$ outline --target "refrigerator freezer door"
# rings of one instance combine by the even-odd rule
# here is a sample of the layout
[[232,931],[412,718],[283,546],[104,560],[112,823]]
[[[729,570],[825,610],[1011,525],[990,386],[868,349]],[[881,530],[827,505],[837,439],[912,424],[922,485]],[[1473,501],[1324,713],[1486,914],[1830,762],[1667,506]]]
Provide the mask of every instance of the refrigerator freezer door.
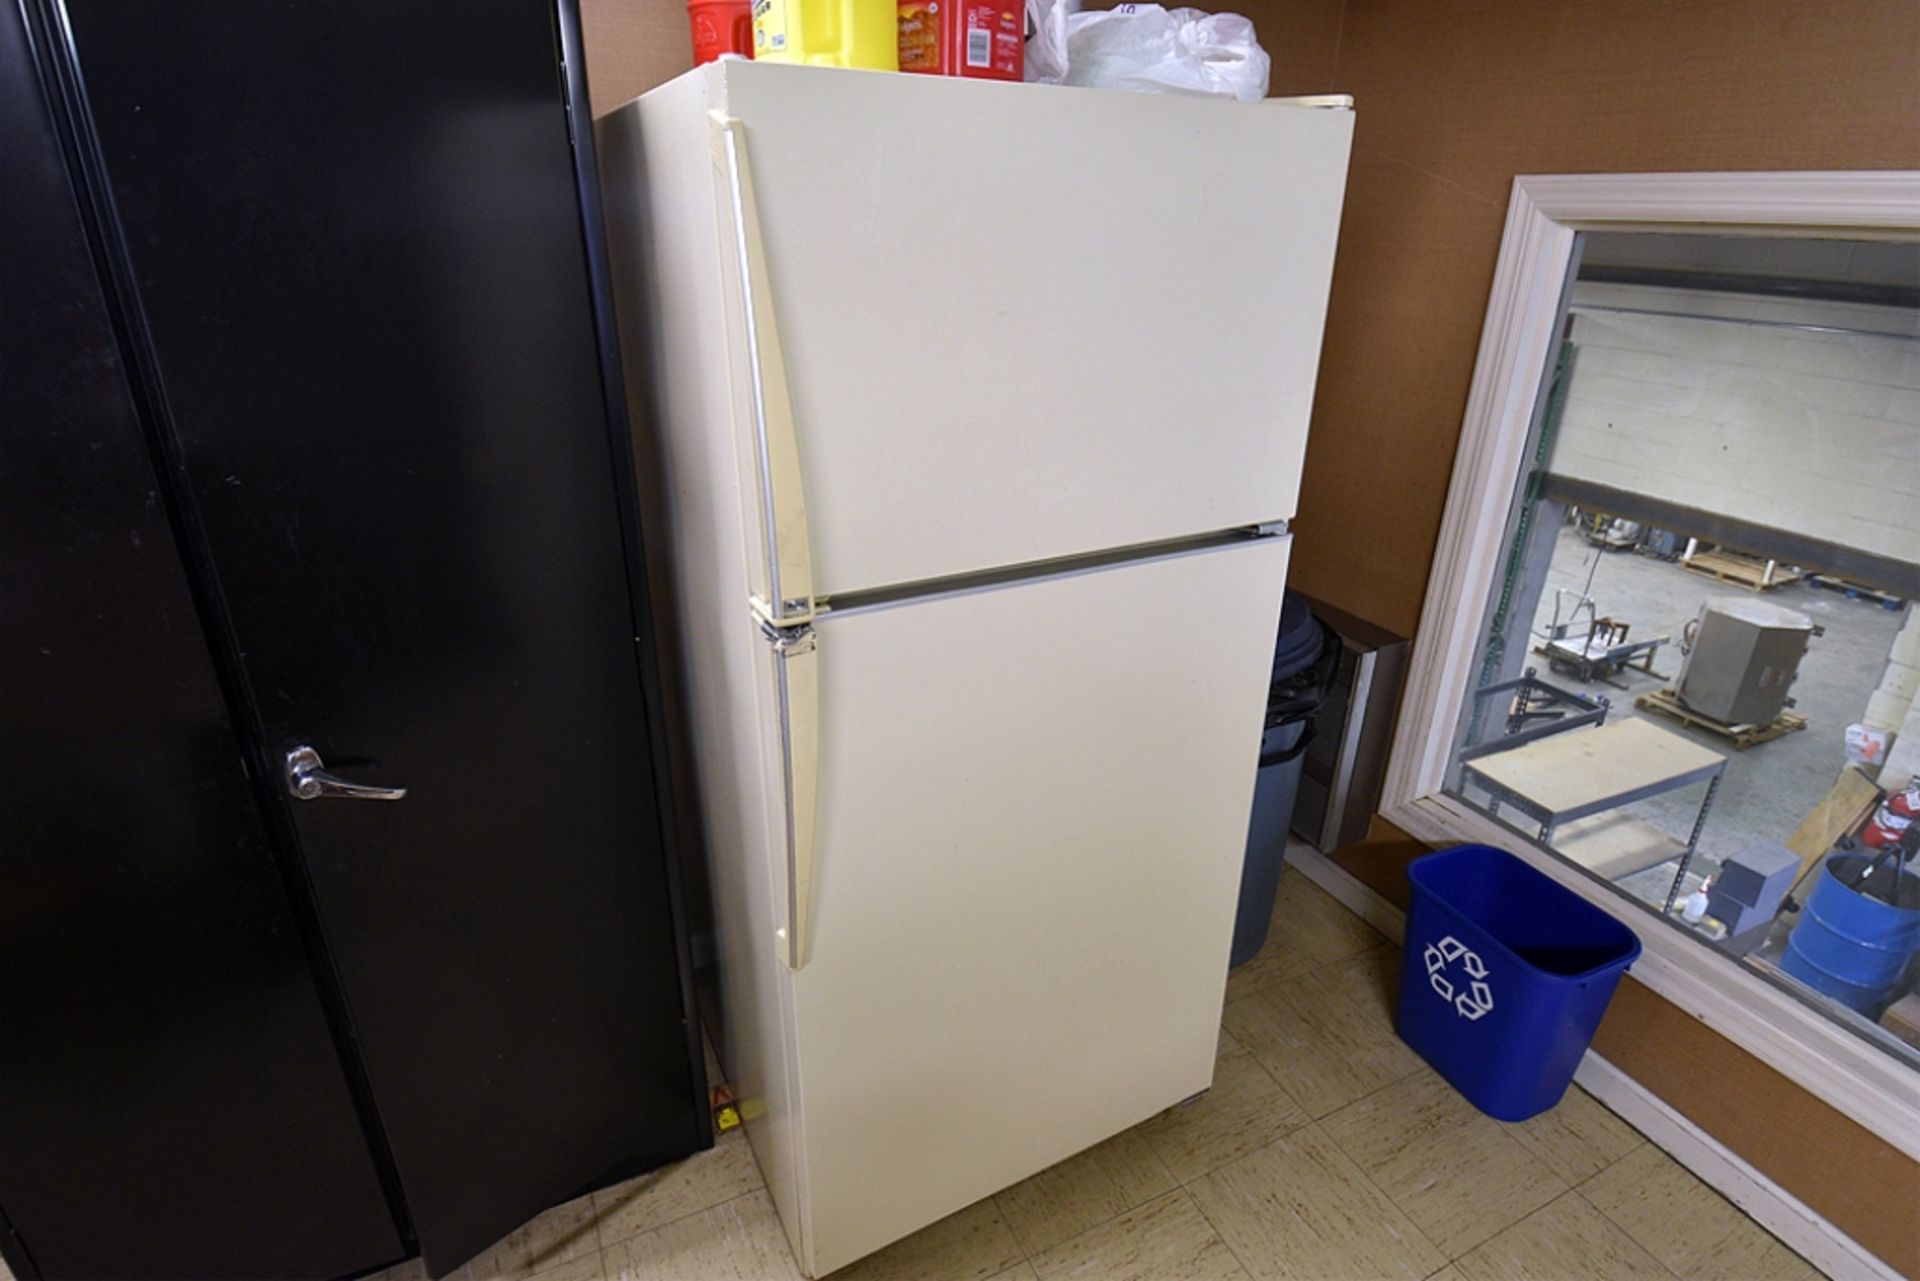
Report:
[[[704,70],[703,107],[719,113],[752,155],[753,195],[736,217],[727,173],[699,192],[726,258],[757,229],[765,278],[747,281],[779,336],[809,514],[814,590],[827,596],[1287,519],[1295,508],[1353,120],[1349,111],[728,61]],[[737,398],[707,404],[711,427],[754,447]],[[686,132],[707,136],[710,121],[670,85],[654,105],[681,112]],[[711,351],[731,342],[736,366],[753,357],[738,333],[708,337]]]
[[1205,1089],[1210,1083],[1288,539],[1274,538],[821,618],[819,632],[819,801],[808,963],[791,974],[802,1196],[782,1202],[810,1273],[819,1276],[1047,1167]]

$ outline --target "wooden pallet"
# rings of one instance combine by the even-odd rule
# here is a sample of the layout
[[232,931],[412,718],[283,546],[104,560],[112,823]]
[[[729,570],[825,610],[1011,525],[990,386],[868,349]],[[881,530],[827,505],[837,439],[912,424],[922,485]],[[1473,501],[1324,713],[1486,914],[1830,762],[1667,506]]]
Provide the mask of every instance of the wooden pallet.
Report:
[[1905,605],[1905,600],[1898,596],[1830,575],[1812,574],[1807,576],[1808,583],[1817,588],[1842,594],[1850,599],[1860,600],[1879,605],[1887,610],[1896,610]]
[[1794,711],[1783,711],[1777,719],[1766,725],[1729,725],[1688,708],[1680,702],[1674,689],[1668,688],[1638,696],[1634,702],[1637,708],[1655,713],[1676,721],[1687,727],[1706,730],[1731,741],[1735,750],[1743,751],[1750,747],[1807,728],[1807,719]]
[[1721,550],[1694,551],[1679,561],[1681,568],[1756,592],[1776,589],[1800,580],[1803,576],[1799,570],[1781,566],[1776,562],[1761,560]]

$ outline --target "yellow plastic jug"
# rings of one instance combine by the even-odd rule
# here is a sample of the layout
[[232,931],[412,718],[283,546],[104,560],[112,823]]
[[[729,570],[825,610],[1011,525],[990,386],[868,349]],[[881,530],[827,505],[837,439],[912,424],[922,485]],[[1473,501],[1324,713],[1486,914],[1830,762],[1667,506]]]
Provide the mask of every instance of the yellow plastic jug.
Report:
[[754,58],[759,61],[799,63],[898,71],[898,0],[753,0]]

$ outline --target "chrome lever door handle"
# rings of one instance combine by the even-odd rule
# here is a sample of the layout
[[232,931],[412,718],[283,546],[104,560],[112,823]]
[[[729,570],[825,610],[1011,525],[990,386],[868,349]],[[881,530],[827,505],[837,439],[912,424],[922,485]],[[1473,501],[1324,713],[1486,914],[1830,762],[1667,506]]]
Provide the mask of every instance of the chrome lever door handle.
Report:
[[289,795],[302,800],[334,798],[387,801],[396,801],[406,797],[407,789],[356,784],[325,772],[323,760],[313,747],[304,745],[291,749],[285,759],[285,780]]

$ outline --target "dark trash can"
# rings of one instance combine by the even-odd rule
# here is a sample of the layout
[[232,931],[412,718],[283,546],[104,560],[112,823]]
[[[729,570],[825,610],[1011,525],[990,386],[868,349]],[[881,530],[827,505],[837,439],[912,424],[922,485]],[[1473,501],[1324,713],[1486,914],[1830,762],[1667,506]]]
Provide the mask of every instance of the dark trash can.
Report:
[[1623,974],[1640,952],[1639,939],[1628,926],[1523,861],[1491,846],[1466,845],[1425,856],[1408,865],[1412,894],[1406,921],[1397,1027],[1401,1037],[1478,1109],[1503,1121],[1523,1121],[1559,1103]]
[[1229,963],[1236,967],[1254,958],[1265,944],[1283,865],[1285,848],[1306,749],[1311,740],[1313,718],[1329,691],[1340,644],[1338,636],[1315,620],[1302,599],[1289,592],[1284,598],[1269,689],[1268,705]]

